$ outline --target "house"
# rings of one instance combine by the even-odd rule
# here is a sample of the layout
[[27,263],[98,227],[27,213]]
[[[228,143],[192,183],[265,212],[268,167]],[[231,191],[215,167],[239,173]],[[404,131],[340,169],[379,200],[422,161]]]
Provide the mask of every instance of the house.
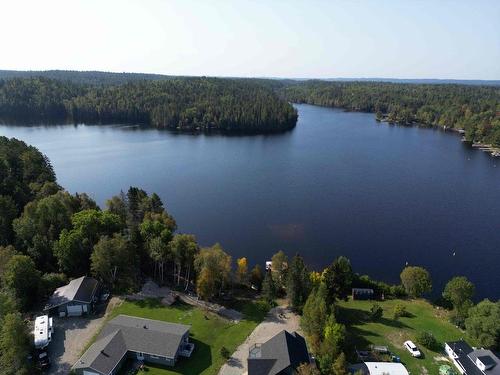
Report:
[[489,350],[472,348],[468,343],[462,340],[451,342],[445,342],[445,351],[453,362],[462,375],[500,375],[500,360],[494,353]]
[[97,293],[99,284],[97,280],[93,278],[85,276],[72,280],[66,285],[55,290],[44,309],[47,312],[52,315],[57,315],[61,317],[68,316],[79,316],[91,312],[97,299]]
[[43,349],[47,347],[51,341],[52,337],[53,329],[53,319],[46,315],[40,316],[35,319],[33,335],[34,337],[34,345],[36,349]]
[[165,366],[174,366],[179,356],[189,357],[194,349],[194,344],[189,343],[189,334],[190,326],[185,325],[123,315],[118,315],[104,326],[95,341],[75,364],[72,369],[76,374],[91,375],[109,375],[116,374],[125,360],[131,358],[146,362],[158,364]]
[[352,288],[352,299],[355,300],[370,300],[374,298],[374,290],[370,288]]
[[293,374],[298,367],[303,363],[310,363],[310,358],[304,338],[296,332],[292,333],[284,330],[262,344],[256,344],[251,347],[249,351],[248,364],[248,375],[260,375]]
[[364,375],[409,375],[409,373],[403,364],[399,363],[387,362],[363,362],[365,363],[356,364],[349,367],[349,371],[352,373],[360,373]]

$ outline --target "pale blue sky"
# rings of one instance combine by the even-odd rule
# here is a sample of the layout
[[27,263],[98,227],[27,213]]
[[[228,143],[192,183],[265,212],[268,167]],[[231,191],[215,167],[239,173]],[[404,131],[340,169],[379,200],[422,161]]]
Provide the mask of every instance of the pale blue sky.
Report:
[[0,34],[1,48],[0,69],[62,69],[143,72],[182,75],[294,77],[366,77],[476,79],[500,79],[500,0],[428,1],[383,0],[347,1],[264,0],[260,1],[126,0],[58,0],[14,1],[0,0]]

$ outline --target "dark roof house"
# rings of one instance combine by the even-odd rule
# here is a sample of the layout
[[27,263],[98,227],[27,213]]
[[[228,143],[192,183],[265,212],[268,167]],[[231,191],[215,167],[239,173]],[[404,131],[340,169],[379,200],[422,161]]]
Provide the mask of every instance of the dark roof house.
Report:
[[373,299],[374,295],[374,290],[370,288],[352,288],[352,293],[351,293],[353,301],[354,300],[362,300]]
[[462,340],[451,342],[445,343],[445,349],[448,355],[462,374],[467,375],[500,375],[500,359],[490,350],[472,348],[468,343]]
[[303,363],[310,363],[309,353],[304,338],[296,332],[293,333],[283,330],[263,344],[257,344],[251,347],[249,351],[248,364],[248,375],[265,375],[290,374],[294,373],[298,366]]
[[115,374],[126,358],[133,358],[143,361],[156,363],[173,367],[179,355],[189,357],[195,346],[188,341],[190,326],[185,325],[123,315],[119,315],[104,326],[96,340],[75,364],[72,369],[78,374],[101,375]]
[[90,311],[95,300],[99,284],[97,280],[91,277],[83,276],[82,277],[72,280],[66,285],[56,289],[44,309],[46,311],[59,313],[62,316],[77,316]]

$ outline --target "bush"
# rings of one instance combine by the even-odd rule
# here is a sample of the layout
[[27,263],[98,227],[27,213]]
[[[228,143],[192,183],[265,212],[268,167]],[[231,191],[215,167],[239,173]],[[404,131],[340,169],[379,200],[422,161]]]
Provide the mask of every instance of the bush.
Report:
[[228,349],[224,346],[223,345],[220,349],[220,354],[223,358],[228,359],[229,359],[230,355],[230,353]]
[[390,294],[396,298],[402,298],[407,297],[407,294],[405,289],[403,285],[392,285],[390,288]]
[[398,303],[394,308],[394,319],[398,319],[401,317],[409,317],[410,315],[407,311],[405,306],[402,304]]
[[424,331],[425,332],[419,332],[416,337],[416,341],[421,345],[427,348],[432,350],[436,349],[439,345],[436,339],[432,333]]
[[371,307],[369,315],[371,320],[374,321],[380,320],[382,318],[383,314],[383,310],[381,306],[379,304],[375,303]]

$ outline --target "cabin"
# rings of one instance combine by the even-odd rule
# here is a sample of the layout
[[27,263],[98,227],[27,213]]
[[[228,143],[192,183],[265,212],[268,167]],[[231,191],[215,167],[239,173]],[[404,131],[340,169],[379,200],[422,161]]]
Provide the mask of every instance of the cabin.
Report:
[[399,363],[387,362],[363,362],[365,363],[354,364],[349,367],[349,372],[357,374],[370,375],[409,375],[408,371],[403,364]]
[[72,280],[66,285],[55,290],[44,309],[44,311],[51,315],[56,315],[60,317],[79,316],[93,312],[94,306],[98,299],[98,290],[99,284],[97,280],[91,277],[83,276],[79,278]]
[[296,332],[292,333],[284,330],[262,344],[255,344],[249,349],[248,364],[248,375],[290,375],[294,374],[299,366],[304,363],[310,363],[310,358],[304,338]]
[[493,352],[489,350],[472,348],[468,343],[462,340],[451,342],[445,342],[445,351],[460,373],[464,375],[500,375],[500,360]]
[[120,368],[127,359],[132,359],[142,362],[147,362],[164,366],[174,366],[179,356],[190,357],[194,349],[194,344],[189,342],[189,334],[190,326],[124,315],[118,315],[103,327],[96,340],[73,366],[72,371],[78,375],[113,375],[119,372]]
[[370,288],[352,288],[352,292],[351,295],[353,300],[370,300],[374,299],[374,290]]
[[34,345],[36,349],[44,349],[50,344],[52,336],[53,330],[53,318],[51,318],[47,315],[36,317],[35,321],[33,334],[34,336]]

